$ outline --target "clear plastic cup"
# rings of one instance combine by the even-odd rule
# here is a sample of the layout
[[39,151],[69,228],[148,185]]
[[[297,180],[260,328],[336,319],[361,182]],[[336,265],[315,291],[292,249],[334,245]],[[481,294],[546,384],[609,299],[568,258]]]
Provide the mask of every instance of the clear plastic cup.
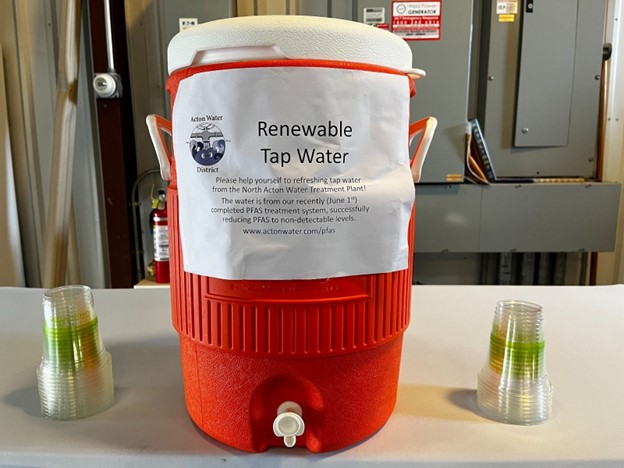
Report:
[[541,306],[528,302],[511,300],[497,302],[490,338],[489,356],[478,377],[477,398],[478,407],[489,418],[506,423],[528,425],[541,423],[550,417],[552,409],[552,386],[545,371],[544,354],[543,312]]
[[89,287],[80,285],[71,285],[48,290],[44,294],[43,302],[44,314],[44,335],[42,360],[37,370],[38,384],[42,415],[55,419],[77,419],[97,413],[111,406],[114,400],[114,390],[111,355],[105,350],[99,334],[98,321],[94,308],[92,292]]

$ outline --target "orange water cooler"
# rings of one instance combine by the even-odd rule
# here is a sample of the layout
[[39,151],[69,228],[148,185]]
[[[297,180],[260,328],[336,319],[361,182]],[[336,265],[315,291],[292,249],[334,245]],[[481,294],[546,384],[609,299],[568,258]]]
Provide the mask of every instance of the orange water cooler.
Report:
[[[378,430],[388,420],[396,401],[403,334],[410,321],[410,307],[414,209],[412,203],[397,242],[404,246],[406,263],[398,270],[352,274],[339,268],[335,275],[323,270],[323,254],[329,261],[351,245],[348,237],[336,238],[340,219],[356,232],[367,229],[354,226],[363,214],[346,204],[365,202],[347,198],[338,185],[328,185],[341,174],[339,152],[349,164],[359,155],[340,150],[340,140],[357,146],[356,138],[376,138],[361,129],[374,120],[360,112],[372,106],[365,102],[355,117],[335,117],[354,101],[339,103],[341,96],[330,96],[349,78],[348,90],[366,97],[368,90],[358,90],[361,76],[396,81],[403,110],[415,92],[415,80],[425,73],[412,67],[410,47],[393,34],[358,23],[325,18],[268,16],[236,18],[206,23],[181,32],[169,43],[169,88],[172,104],[172,122],[150,115],[147,121],[164,177],[169,180],[168,197],[172,312],[174,328],[179,332],[186,404],[191,418],[207,435],[242,450],[260,452],[272,447],[304,447],[314,452],[335,450],[360,441]],[[325,127],[316,126],[317,136],[304,135],[304,125],[285,124],[260,116],[248,127],[254,138],[274,138],[285,144],[322,144],[331,149],[330,160],[306,179],[296,177],[305,166],[286,150],[268,152],[260,143],[258,154],[236,148],[247,139],[235,123],[226,131],[227,120],[242,119],[255,111],[245,103],[261,108],[268,98],[263,83],[273,83],[297,71],[297,85],[312,86],[318,73],[328,70],[332,81],[320,90],[329,92]],[[301,185],[300,192],[329,191],[331,209],[311,195],[294,200],[302,206],[316,202],[324,227],[291,224],[279,232],[271,221],[282,220],[307,222],[302,208],[283,209],[280,213],[294,213],[292,217],[277,216],[271,220],[265,188],[253,188],[255,199],[245,198],[245,210],[258,216],[239,212],[227,197],[242,196],[246,158],[257,158],[265,181],[283,183],[290,180],[325,181],[325,185]],[[255,246],[259,254],[238,258],[239,247],[228,254],[232,263],[243,262],[246,266],[225,274],[212,274],[213,258],[234,243],[228,239],[198,254],[185,245],[185,235],[210,244],[201,230],[200,216],[225,223],[211,237],[241,231],[250,239],[253,223],[269,222],[262,233],[285,233],[269,246]],[[435,127],[435,119],[428,118],[411,125],[404,110],[400,144],[410,175],[416,182]],[[310,246],[320,238],[338,240],[312,252],[314,270],[325,276],[281,272],[299,263],[298,248],[285,234],[310,233]],[[242,87],[251,88],[251,97],[237,100],[235,114],[222,116],[227,106],[222,95],[214,98],[218,105],[212,105],[211,96],[239,78],[238,72],[246,72]],[[189,204],[187,221],[182,204],[187,183],[195,189],[208,180],[202,189],[209,196],[222,185],[225,194],[203,208],[203,199]],[[190,106],[204,94],[211,107],[186,113],[180,106],[182,92],[196,94],[186,99]],[[413,158],[409,158],[409,140],[419,134],[420,141]],[[343,190],[374,190],[383,183],[372,182]],[[183,89],[187,80],[213,76],[220,80],[201,82]],[[250,271],[259,263],[268,265],[269,278]],[[161,132],[173,134],[173,155],[167,149]],[[181,179],[181,163],[189,167],[189,179]],[[282,204],[293,203],[287,194],[277,194]],[[376,258],[375,248],[362,254]],[[385,114],[373,117],[375,122],[383,120]],[[275,255],[264,252],[277,248]],[[306,96],[305,103],[317,98]]]

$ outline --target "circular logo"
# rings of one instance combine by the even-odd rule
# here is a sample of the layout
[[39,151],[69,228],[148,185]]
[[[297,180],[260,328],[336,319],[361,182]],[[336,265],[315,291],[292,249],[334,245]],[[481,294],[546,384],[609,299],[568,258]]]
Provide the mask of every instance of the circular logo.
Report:
[[222,131],[215,125],[211,123],[201,123],[195,127],[190,137],[189,146],[192,158],[199,164],[205,166],[211,166],[217,164],[223,157],[225,153],[225,140]]
[[396,6],[396,12],[399,14],[404,14],[406,11],[406,6],[403,4],[401,3]]

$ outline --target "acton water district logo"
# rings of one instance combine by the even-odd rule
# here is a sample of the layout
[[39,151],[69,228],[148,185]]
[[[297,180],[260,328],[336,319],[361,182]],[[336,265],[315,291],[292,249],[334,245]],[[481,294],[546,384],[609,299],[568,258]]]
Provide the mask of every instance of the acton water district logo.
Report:
[[217,164],[224,157],[225,151],[225,140],[222,131],[214,123],[201,123],[195,127],[190,137],[189,146],[192,157],[199,164],[205,166],[211,166]]

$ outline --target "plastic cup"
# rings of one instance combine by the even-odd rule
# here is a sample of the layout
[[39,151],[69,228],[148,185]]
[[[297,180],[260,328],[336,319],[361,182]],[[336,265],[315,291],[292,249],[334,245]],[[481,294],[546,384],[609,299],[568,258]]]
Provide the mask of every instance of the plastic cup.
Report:
[[545,370],[544,359],[544,346],[543,313],[541,306],[528,302],[511,300],[497,302],[490,338],[489,356],[478,377],[477,398],[478,407],[488,418],[507,423],[525,425],[539,424],[549,418],[552,410],[552,388]]
[[80,285],[71,285],[48,290],[44,293],[43,304],[44,313],[43,344],[43,353],[42,360],[37,370],[38,384],[42,414],[48,418],[65,420],[82,418],[99,412],[111,406],[114,400],[114,390],[111,355],[105,350],[99,334],[97,317],[94,308],[93,297],[89,287]]

